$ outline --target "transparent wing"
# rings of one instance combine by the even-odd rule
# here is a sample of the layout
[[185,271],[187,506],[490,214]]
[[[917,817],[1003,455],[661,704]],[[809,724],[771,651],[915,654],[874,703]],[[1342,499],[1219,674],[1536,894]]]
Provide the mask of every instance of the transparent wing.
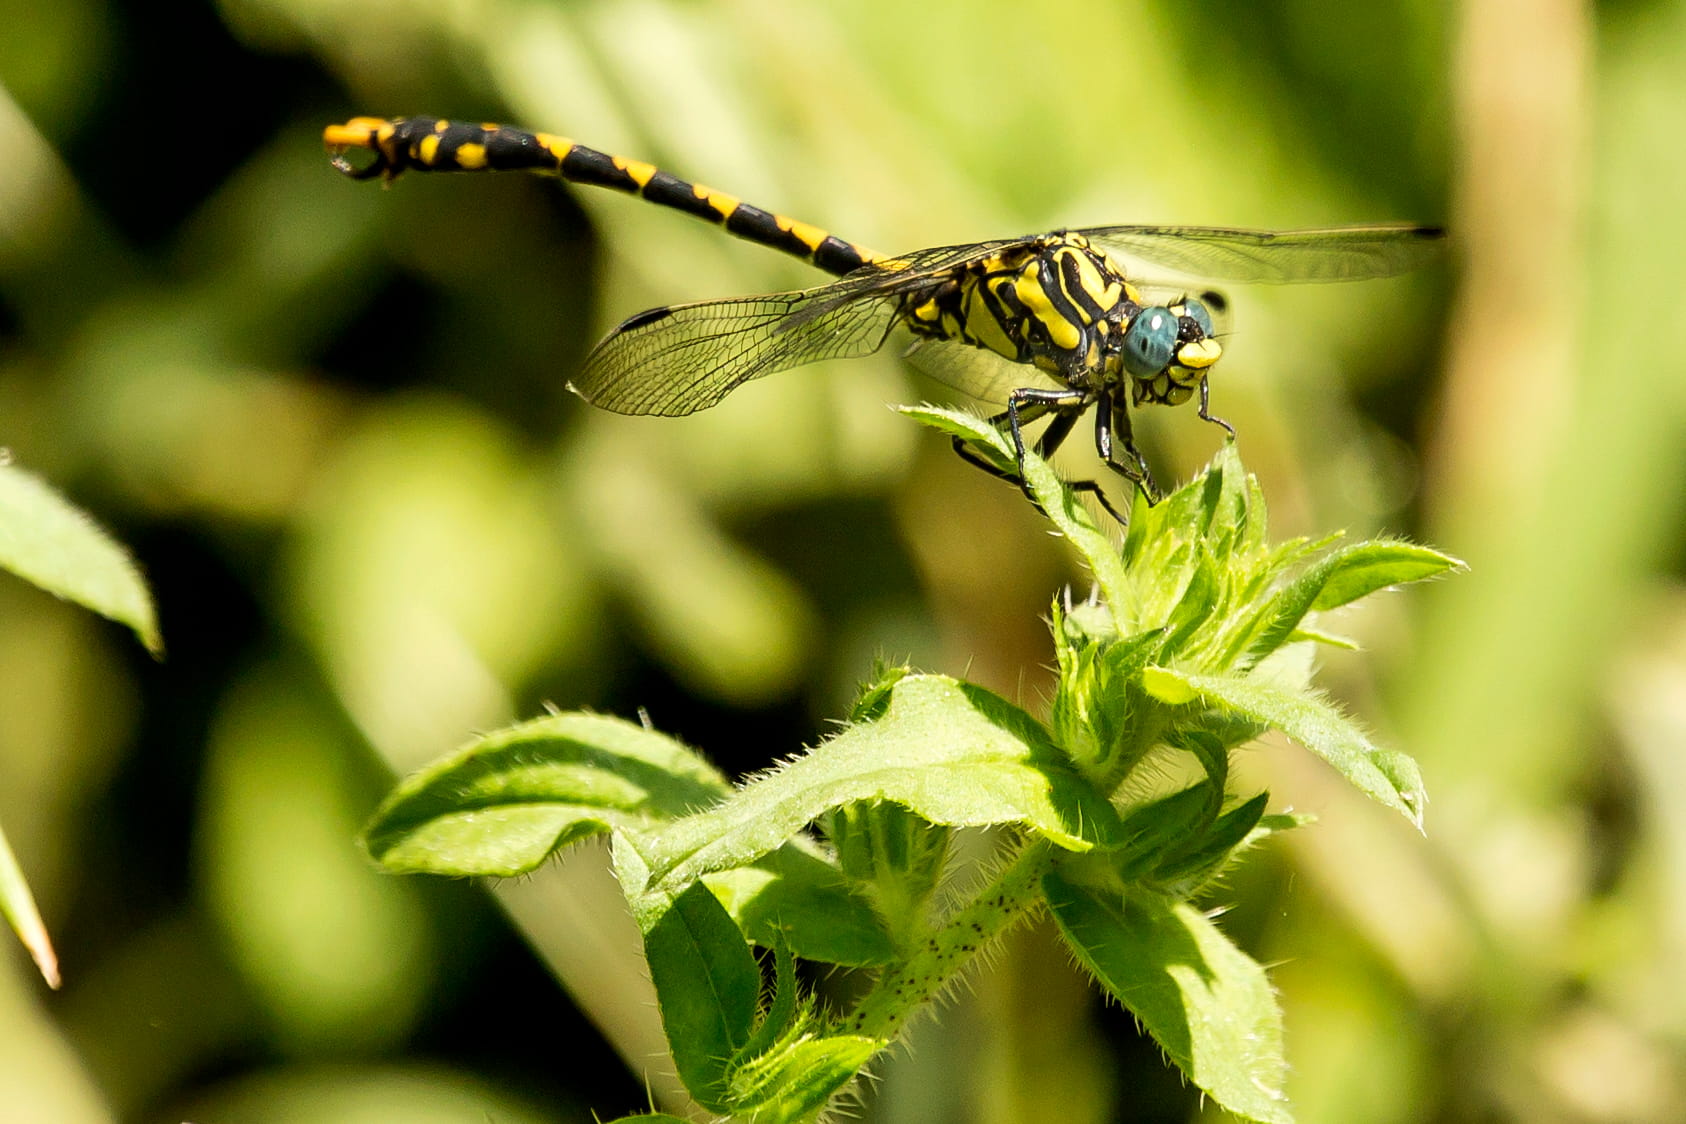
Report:
[[[831,285],[811,290],[691,303],[650,310],[628,319],[596,348],[570,387],[593,405],[624,414],[677,416],[711,407],[744,382],[775,372],[826,359],[864,356],[880,349],[900,309],[896,300],[867,297],[841,302],[832,301]],[[819,301],[830,306],[818,315],[804,315]]]
[[867,265],[848,274],[841,280],[812,291],[817,299],[794,315],[787,329],[797,327],[806,320],[824,315],[838,305],[871,297],[900,297],[948,279],[971,262],[987,257],[1001,248],[1026,239],[1010,239],[921,249]]
[[1002,242],[925,249],[868,265],[831,284],[807,290],[683,304],[650,310],[627,319],[595,349],[571,387],[591,404],[619,413],[672,416],[688,414],[713,406],[741,384],[772,373],[826,359],[860,357],[878,350],[898,318],[902,296],[943,280],[954,267],[987,254]]
[[903,356],[918,370],[943,384],[981,401],[1005,405],[1011,392],[1018,388],[1065,389],[1053,377],[1030,364],[1016,362],[989,350],[954,341],[916,338]]
[[1441,228],[1409,225],[1376,225],[1282,232],[1190,226],[1108,226],[1076,231],[1104,250],[1196,277],[1238,282],[1335,282],[1387,277],[1414,270],[1431,260],[1444,249],[1444,232]]

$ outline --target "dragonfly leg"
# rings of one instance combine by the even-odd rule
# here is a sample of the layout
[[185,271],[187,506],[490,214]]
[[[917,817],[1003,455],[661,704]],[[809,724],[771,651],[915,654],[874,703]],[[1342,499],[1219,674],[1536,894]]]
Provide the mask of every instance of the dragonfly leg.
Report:
[[[1074,409],[1057,414],[1044,430],[1036,445],[1036,454],[1046,461],[1059,448],[1081,416],[1082,409]],[[1066,486],[1073,491],[1091,495],[1104,510],[1120,525],[1127,524],[1127,520],[1113,505],[1098,481],[1092,480],[1066,481]],[[1029,495],[1029,491],[1021,484],[1021,488]]]
[[[1096,447],[1099,454],[1108,466],[1140,488],[1149,505],[1157,504],[1162,496],[1143,455],[1134,443],[1131,420],[1124,402],[1109,395],[1103,395],[1096,416]],[[1127,459],[1122,461],[1116,454],[1120,448]]]
[[1213,416],[1209,409],[1209,379],[1202,376],[1199,386],[1199,401],[1198,416],[1204,420],[1218,425],[1224,429],[1232,440],[1236,438],[1236,432],[1233,426],[1223,419]]
[[[1017,484],[1034,505],[1037,501],[1024,481],[1023,465],[1026,447],[1022,429],[1048,414],[1054,414],[1033,448],[1039,457],[1047,459],[1060,447],[1091,400],[1081,392],[1022,388],[1011,393],[1007,410],[989,419],[991,425],[1012,435],[1018,467],[1017,474],[1006,472],[987,460],[960,437],[951,438],[954,450],[963,459],[993,476]],[[1122,523],[1124,519],[1112,506],[1095,481],[1075,481],[1068,484],[1075,491],[1092,494],[1114,519]]]
[[[1032,423],[1049,410],[1049,406],[1040,403],[1019,409],[1016,403],[1007,410],[988,419],[989,424],[999,430],[1006,430],[1012,434],[1021,471],[1018,476],[999,468],[976,451],[967,440],[957,435],[950,439],[954,450],[962,459],[999,479],[1022,485],[1022,461],[1024,449],[1022,438],[1022,426]],[[1049,426],[1051,432],[1058,426],[1062,419],[1058,417]],[[1068,432],[1071,426],[1068,422],[1061,429]],[[1054,445],[1065,436],[1061,431]]]

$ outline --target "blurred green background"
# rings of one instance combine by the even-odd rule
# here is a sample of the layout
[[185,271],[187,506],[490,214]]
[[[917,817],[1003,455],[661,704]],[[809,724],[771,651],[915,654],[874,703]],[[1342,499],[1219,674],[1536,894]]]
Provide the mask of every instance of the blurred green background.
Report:
[[[58,940],[67,985],[50,994],[9,941],[0,978],[0,1121],[574,1121],[672,1096],[634,936],[594,849],[531,878],[491,888],[375,875],[351,839],[394,775],[545,704],[639,713],[742,774],[825,736],[877,654],[973,678],[1036,707],[1049,682],[1048,599],[1077,573],[1023,499],[884,407],[943,394],[883,356],[768,378],[694,419],[633,419],[594,413],[563,391],[586,349],[614,322],[648,305],[819,283],[806,267],[634,200],[524,177],[409,177],[388,191],[344,181],[322,157],[319,129],[360,113],[506,120],[629,154],[888,251],[1076,225],[1161,221],[1281,227],[1387,220],[1446,221],[1456,240],[1446,268],[1374,285],[1232,290],[1237,324],[1212,394],[1271,501],[1277,534],[1403,532],[1469,560],[1470,575],[1363,607],[1332,623],[1369,649],[1325,659],[1324,682],[1387,741],[1421,758],[1432,794],[1426,842],[1284,743],[1244,754],[1245,779],[1322,822],[1250,862],[1223,893],[1229,931],[1273,970],[1287,1014],[1293,1096],[1305,1121],[1674,1121],[1686,1116],[1686,830],[1686,591],[1681,587],[1686,433],[1686,5],[1665,0],[1328,3],[804,0],[156,0],[0,1],[0,442],[129,543],[154,583],[170,656],[155,665],[124,632],[0,575],[0,814]],[[872,1121],[1178,1121],[1208,1113],[1118,1009],[1100,1005],[1042,931],[1027,930],[878,1072],[860,1118]],[[1166,480],[1194,471],[1221,436],[1186,410],[1145,415],[1141,438]],[[1074,439],[1064,469],[1086,477],[1093,457]]]

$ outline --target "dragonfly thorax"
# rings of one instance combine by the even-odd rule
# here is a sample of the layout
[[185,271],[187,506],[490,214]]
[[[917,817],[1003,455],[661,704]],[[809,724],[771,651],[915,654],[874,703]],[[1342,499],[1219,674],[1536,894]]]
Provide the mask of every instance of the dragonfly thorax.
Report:
[[952,275],[909,297],[902,319],[915,335],[966,343],[1040,369],[1074,390],[1093,394],[1129,382],[1135,403],[1185,401],[1222,350],[1212,336],[1212,321],[1201,301],[1185,300],[1173,305],[1148,305],[1119,268],[1078,233],[1060,232],[1003,244],[995,252],[956,268]]

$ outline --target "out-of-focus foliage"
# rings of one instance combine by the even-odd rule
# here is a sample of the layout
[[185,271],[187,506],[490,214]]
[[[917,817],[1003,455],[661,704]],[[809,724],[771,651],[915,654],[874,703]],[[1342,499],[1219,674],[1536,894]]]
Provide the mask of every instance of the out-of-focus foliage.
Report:
[[[1073,225],[1164,220],[1278,227],[1389,219],[1446,220],[1457,242],[1453,269],[1378,285],[1232,291],[1238,322],[1213,389],[1285,532],[1414,533],[1470,561],[1471,575],[1352,621],[1369,654],[1325,660],[1345,704],[1421,760],[1433,795],[1424,843],[1298,756],[1264,747],[1249,760],[1279,798],[1323,821],[1224,886],[1230,933],[1278,969],[1293,1095],[1303,1120],[1672,1120],[1686,1097],[1686,836],[1672,826],[1686,727],[1686,598],[1680,590],[1686,323],[1672,308],[1686,260],[1686,149],[1672,142],[1686,98],[1686,10],[1665,2],[1281,3],[669,0],[0,2],[0,446],[115,531],[154,584],[169,660],[158,667],[119,630],[8,578],[0,580],[0,817],[58,941],[67,987],[48,998],[19,954],[0,978],[0,1115],[26,1120],[581,1119],[580,1104],[637,1109],[668,1092],[634,935],[591,855],[496,888],[499,914],[473,886],[385,880],[350,859],[353,831],[399,770],[550,702],[652,719],[736,770],[756,769],[822,734],[876,654],[970,677],[1036,707],[1053,658],[1038,616],[1071,570],[1019,494],[967,467],[883,404],[936,394],[887,356],[774,377],[682,422],[595,415],[563,392],[565,378],[604,328],[647,305],[819,281],[802,266],[633,200],[517,177],[413,178],[384,191],[335,176],[319,151],[320,126],[362,112],[504,119],[631,154],[889,251]],[[1119,1012],[1094,1007],[1045,932],[1030,931],[878,1076],[869,1119],[1017,1121],[1054,1102],[1066,1121],[1189,1118],[1201,1110]],[[1182,410],[1142,415],[1141,438],[1166,480],[1206,460],[1220,434]],[[1064,471],[1094,470],[1075,440]]]

